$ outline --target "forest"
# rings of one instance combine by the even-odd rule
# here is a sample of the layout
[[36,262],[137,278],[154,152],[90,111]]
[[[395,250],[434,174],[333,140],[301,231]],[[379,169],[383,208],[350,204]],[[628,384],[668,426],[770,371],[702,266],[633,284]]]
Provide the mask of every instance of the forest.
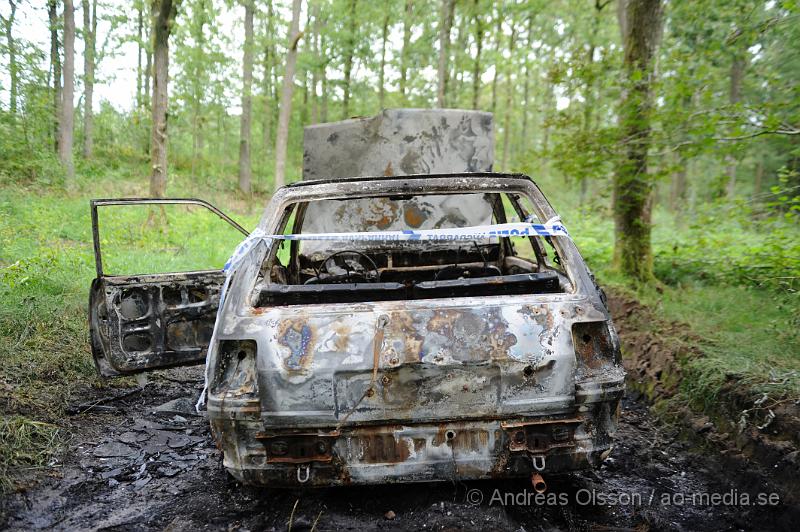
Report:
[[[54,0],[1,0],[0,85],[0,462],[0,484],[4,492],[18,487],[19,469],[50,464],[70,430],[63,413],[86,389],[132,386],[133,380],[109,384],[95,377],[86,337],[86,293],[94,273],[88,199],[103,197],[196,197],[209,200],[252,229],[274,189],[301,178],[304,126],[375,114],[386,108],[461,108],[493,112],[495,128],[495,171],[529,174],[558,210],[583,255],[612,300],[647,309],[645,319],[625,321],[622,328],[653,336],[669,361],[642,373],[634,387],[653,400],[666,420],[701,414],[715,421],[726,435],[761,430],[800,399],[800,49],[800,4],[795,0],[674,1],[670,0]],[[158,250],[179,245],[161,230],[148,254],[133,246],[140,224],[120,223],[107,233],[125,245],[118,254],[121,264],[159,263]],[[231,249],[208,251],[221,266]],[[785,433],[800,422],[795,416],[779,426]]]

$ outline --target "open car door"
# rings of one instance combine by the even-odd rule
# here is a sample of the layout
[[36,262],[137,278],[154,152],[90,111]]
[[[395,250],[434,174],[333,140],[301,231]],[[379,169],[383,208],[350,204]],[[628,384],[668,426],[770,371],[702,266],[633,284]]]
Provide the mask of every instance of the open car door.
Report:
[[222,266],[247,231],[211,204],[198,199],[104,199],[91,201],[92,228],[97,275],[90,288],[89,318],[92,352],[99,374],[103,376],[126,375],[160,368],[203,363],[213,330],[224,276]]

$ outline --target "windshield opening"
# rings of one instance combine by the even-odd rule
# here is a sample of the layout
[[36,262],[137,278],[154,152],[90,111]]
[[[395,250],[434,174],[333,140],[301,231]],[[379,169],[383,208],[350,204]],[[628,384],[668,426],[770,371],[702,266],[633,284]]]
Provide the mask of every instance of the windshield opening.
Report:
[[[531,236],[495,237],[425,240],[343,239],[282,241],[264,261],[256,288],[255,306],[335,302],[347,302],[568,292],[572,288],[549,237]],[[532,214],[515,194],[491,193],[452,193],[424,195],[397,195],[361,198],[326,199],[295,204],[288,210],[278,231],[287,234],[367,233],[385,231],[413,231],[437,229],[454,229],[524,221]]]

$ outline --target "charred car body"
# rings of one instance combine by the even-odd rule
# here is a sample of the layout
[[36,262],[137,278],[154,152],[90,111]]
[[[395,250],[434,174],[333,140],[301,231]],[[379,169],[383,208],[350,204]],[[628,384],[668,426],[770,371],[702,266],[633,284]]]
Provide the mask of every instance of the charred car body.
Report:
[[[479,151],[491,129],[489,114],[456,111],[385,112],[379,118],[328,125],[306,134],[306,175],[319,161],[332,172],[331,179],[299,182],[276,191],[256,230],[263,235],[301,235],[297,239],[256,238],[225,284],[221,270],[128,277],[103,275],[95,223],[98,277],[92,288],[90,307],[93,352],[102,375],[129,374],[153,368],[203,362],[213,335],[213,347],[207,361],[207,412],[227,469],[242,482],[266,485],[330,485],[510,477],[580,469],[596,465],[611,451],[624,379],[618,340],[600,291],[572,241],[566,236],[496,236],[470,240],[302,239],[302,235],[426,230],[504,224],[512,220],[551,220],[556,214],[530,177],[475,171],[491,166],[491,151]],[[389,177],[345,178],[354,164],[386,151],[366,149],[343,164],[352,166],[338,173],[325,154],[352,153],[347,144],[390,143],[399,134],[408,139],[408,121],[418,125],[421,134],[388,160]],[[440,161],[451,169],[463,163],[462,171],[439,174],[397,175],[406,160],[436,172]],[[93,218],[104,205],[148,200],[93,201]],[[316,157],[308,148],[328,142]],[[217,314],[222,284],[226,286],[223,306]],[[425,151],[438,139],[438,150]],[[433,116],[432,126],[420,119]]]

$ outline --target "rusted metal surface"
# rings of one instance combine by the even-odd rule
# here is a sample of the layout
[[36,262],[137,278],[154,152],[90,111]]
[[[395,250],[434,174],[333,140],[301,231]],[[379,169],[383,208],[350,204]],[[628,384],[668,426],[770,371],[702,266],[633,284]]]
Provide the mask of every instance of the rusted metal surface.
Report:
[[92,350],[98,373],[105,377],[127,374],[158,368],[196,364],[204,361],[215,322],[219,299],[219,291],[224,276],[221,270],[141,275],[105,275],[103,268],[98,208],[118,207],[138,205],[196,205],[208,210],[246,236],[248,232],[220,210],[205,201],[197,199],[124,198],[120,199],[96,199],[90,201],[93,238],[97,276],[90,289],[89,315]]
[[204,360],[215,322],[221,283],[224,277],[221,271],[160,275],[104,277],[93,282],[90,298],[91,343],[98,371],[103,376],[130,374],[158,367],[167,367],[200,363]]
[[[489,420],[466,421],[462,420],[407,424],[391,423],[377,426],[361,425],[342,430],[333,437],[310,434],[275,434],[266,439],[254,432],[259,424],[240,420],[214,419],[211,424],[225,450],[225,466],[238,479],[248,483],[281,486],[300,485],[296,477],[298,464],[309,466],[308,485],[316,486],[514,477],[530,477],[536,470],[529,451],[512,449],[511,434],[501,428],[500,422]],[[546,457],[545,472],[565,472],[599,465],[602,454],[611,449],[611,441],[601,434],[615,428],[611,419],[589,413],[575,423],[570,444],[552,448],[537,455]],[[297,453],[297,446],[302,445],[314,453],[314,443],[324,441],[325,452],[303,458],[282,458],[283,454]],[[541,431],[560,430],[565,424],[556,419],[536,425]],[[279,452],[279,456],[274,455],[273,448]]]

